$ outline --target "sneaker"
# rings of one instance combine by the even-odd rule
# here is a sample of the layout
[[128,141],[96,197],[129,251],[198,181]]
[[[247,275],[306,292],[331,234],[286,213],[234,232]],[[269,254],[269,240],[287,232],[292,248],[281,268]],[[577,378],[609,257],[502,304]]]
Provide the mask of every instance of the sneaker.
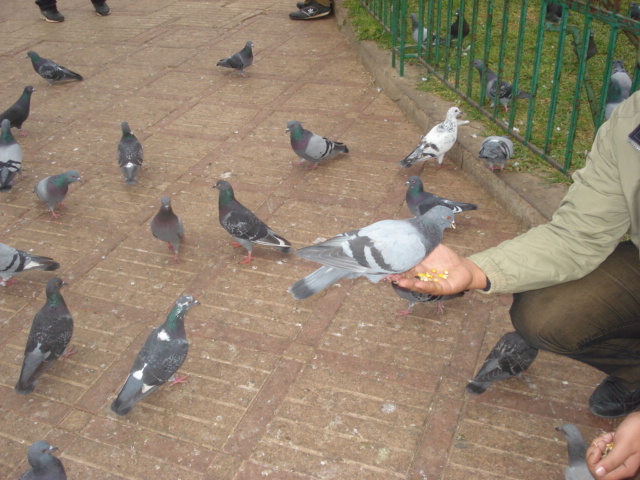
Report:
[[289,18],[296,20],[305,20],[318,18],[326,16],[331,14],[331,7],[327,7],[320,5],[314,1],[311,1],[298,10],[289,14]]
[[100,4],[94,4],[94,7],[97,15],[102,16],[108,16],[111,12],[109,6],[105,3],[107,2],[104,2]]
[[297,1],[296,6],[298,9],[302,9],[305,5],[305,3],[303,2],[298,2]]
[[59,23],[64,21],[64,16],[58,11],[56,7],[52,7],[54,8],[40,9],[41,15],[47,22],[55,23]]
[[612,418],[624,416],[640,408],[640,388],[630,391],[625,389],[621,384],[621,382],[614,377],[608,376],[594,391],[589,400],[589,406],[592,413],[600,417],[607,418]]

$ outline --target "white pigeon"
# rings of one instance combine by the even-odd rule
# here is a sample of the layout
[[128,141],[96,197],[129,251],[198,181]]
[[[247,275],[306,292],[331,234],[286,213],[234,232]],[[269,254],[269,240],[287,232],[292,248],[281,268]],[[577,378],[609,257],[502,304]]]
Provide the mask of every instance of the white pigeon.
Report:
[[407,168],[420,161],[424,161],[428,158],[437,158],[438,162],[437,168],[441,167],[443,162],[444,156],[453,146],[456,143],[458,126],[468,124],[470,121],[460,121],[456,118],[464,113],[459,108],[454,106],[448,110],[445,121],[436,125],[423,137],[413,152],[404,159],[399,162],[402,167]]

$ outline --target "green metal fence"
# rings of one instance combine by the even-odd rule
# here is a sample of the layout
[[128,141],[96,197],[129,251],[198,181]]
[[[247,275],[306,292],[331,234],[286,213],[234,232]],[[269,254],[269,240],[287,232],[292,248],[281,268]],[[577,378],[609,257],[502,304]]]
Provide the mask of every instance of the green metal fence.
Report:
[[[621,60],[632,80],[631,92],[635,91],[640,81],[639,56],[640,22],[629,17],[629,1],[605,0],[589,2],[565,0],[523,0],[516,2],[505,0],[359,0],[362,4],[392,37],[392,62],[403,76],[406,61],[418,62],[437,78],[515,139],[566,175],[581,166],[597,129],[605,119],[607,97],[614,60]],[[530,93],[530,97],[511,101],[508,112],[498,101],[492,107],[486,80],[473,66],[475,60],[480,60],[496,73],[498,85],[502,79],[512,84],[514,92],[521,90]],[[469,23],[469,34],[463,38],[463,28],[456,37],[451,35],[450,26],[456,19],[456,11]],[[552,21],[547,18],[548,3],[558,4],[561,13]],[[411,13],[416,14],[418,20],[417,41],[412,39]],[[598,51],[593,57],[590,42],[590,33]]]

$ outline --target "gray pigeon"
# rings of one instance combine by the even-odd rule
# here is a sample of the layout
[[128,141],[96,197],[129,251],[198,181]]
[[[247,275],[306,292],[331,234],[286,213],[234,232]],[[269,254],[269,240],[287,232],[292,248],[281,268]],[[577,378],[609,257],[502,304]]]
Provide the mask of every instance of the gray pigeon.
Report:
[[34,91],[36,91],[33,86],[26,86],[24,89],[22,94],[14,104],[2,113],[0,115],[0,121],[5,119],[9,120],[12,128],[17,128],[20,132],[21,135],[26,135],[27,132],[22,131],[22,125],[29,115],[30,111],[30,106],[31,96]]
[[504,334],[491,351],[479,371],[471,382],[466,386],[466,390],[470,393],[477,394],[481,394],[485,392],[492,383],[515,376],[520,376],[534,361],[538,353],[538,349],[530,346],[524,340],[516,331]]
[[567,441],[569,464],[565,469],[565,480],[594,480],[586,464],[586,454],[588,446],[584,440],[580,431],[574,424],[565,424],[560,427],[556,427],[556,430],[561,432],[565,437]]
[[244,70],[253,63],[253,54],[252,49],[254,45],[252,41],[247,41],[243,49],[227,58],[219,60],[216,65],[228,68],[235,69],[241,76],[246,77]]
[[66,480],[67,478],[64,467],[60,459],[52,455],[52,452],[59,449],[53,446],[41,439],[30,446],[27,453],[28,462],[32,468],[23,474],[19,480]]
[[[294,120],[288,122],[286,132],[290,132],[290,139],[291,145],[294,151],[299,157],[312,163],[310,170],[314,169],[318,166],[318,162],[322,160],[331,158],[341,153],[349,153],[348,147],[342,143],[330,140],[303,128],[300,122]],[[302,161],[298,162],[294,162],[294,165],[301,165]]]
[[[418,43],[420,30],[419,27],[419,21],[417,15],[412,12],[410,16],[412,24],[412,37],[415,42]],[[432,40],[429,36],[427,28],[423,26],[422,31],[422,37],[421,35],[422,43],[425,44]]]
[[277,234],[252,212],[236,200],[232,186],[226,180],[219,180],[214,187],[219,190],[219,220],[224,229],[231,234],[238,246],[244,247],[248,253],[247,258],[240,263],[247,264],[251,261],[253,244],[275,247],[282,252],[287,254],[291,252],[291,243]]
[[503,171],[507,161],[511,158],[514,152],[514,144],[507,136],[489,136],[483,140],[479,154],[479,158],[483,158],[487,160],[489,169],[493,171],[498,168]]
[[397,316],[406,316],[410,314],[416,302],[436,302],[436,315],[444,312],[444,302],[451,299],[462,297],[465,292],[449,295],[433,295],[414,291],[401,287],[395,283],[392,283],[392,286],[397,295],[401,298],[407,300],[409,304],[408,308],[399,312]]
[[437,158],[438,162],[437,168],[441,167],[445,154],[452,148],[456,141],[457,137],[457,130],[459,125],[463,125],[469,123],[469,121],[458,121],[457,117],[464,113],[457,107],[450,107],[447,113],[445,121],[436,125],[424,136],[414,150],[404,159],[399,162],[402,167],[407,168],[420,161],[424,161],[428,158]]
[[51,271],[56,270],[60,267],[59,263],[48,257],[33,255],[27,252],[16,249],[5,244],[0,243],[0,286],[9,286],[16,281],[11,279],[15,275],[25,271],[39,269],[37,270]]
[[612,113],[617,106],[629,97],[632,84],[631,78],[624,67],[622,60],[615,60],[613,63],[612,71],[608,88],[605,109],[605,119],[609,119]]
[[40,57],[35,51],[28,51],[27,56],[32,60],[32,65],[35,71],[52,85],[57,81],[76,80],[80,81],[84,78],[79,74],[74,72],[50,60]]
[[122,130],[122,136],[118,145],[118,164],[124,176],[126,184],[137,184],[137,176],[142,166],[143,160],[143,150],[142,146],[136,137],[132,132],[127,122],[122,122],[121,126]]
[[414,267],[440,243],[444,229],[450,227],[455,228],[454,215],[449,208],[438,206],[421,216],[403,220],[383,220],[363,228],[343,233],[323,242],[298,250],[295,255],[323,264],[319,269],[292,285],[289,289],[294,299],[299,300],[307,298],[343,278],[355,278],[363,276],[376,283],[392,274],[402,273]]
[[640,5],[638,5],[638,3],[634,1],[635,2],[631,2],[628,10],[628,14],[631,19],[638,21],[640,21]]
[[562,6],[554,2],[548,1],[546,9],[546,21],[557,24],[561,22],[563,11]]
[[[65,350],[71,339],[73,332],[73,320],[70,313],[60,292],[61,287],[67,284],[59,278],[52,278],[46,284],[46,300],[44,306],[38,311],[33,320],[26,345],[21,373],[19,379],[14,388],[17,393],[28,395],[34,390],[36,380],[52,367]],[[65,354],[75,353],[71,350]]]
[[[509,83],[501,79],[499,89],[499,91],[496,84],[497,80],[497,75],[489,68],[485,66],[482,60],[478,59],[473,61],[473,65],[479,72],[481,80],[486,71],[486,93],[492,100],[492,107],[497,99],[504,107],[507,112],[509,109],[509,104],[514,98],[513,86]],[[516,98],[523,99],[530,98],[530,93],[519,89],[515,96]],[[498,89],[497,95],[495,94]]]
[[181,220],[172,210],[170,199],[168,196],[163,196],[161,200],[161,206],[159,211],[152,219],[150,223],[151,233],[158,239],[168,242],[169,250],[174,253],[173,261],[178,262],[178,254],[181,240],[184,235],[184,228]]
[[172,384],[183,383],[188,376],[178,378],[175,374],[182,365],[188,353],[188,343],[184,326],[185,316],[191,307],[200,304],[191,295],[184,295],[178,299],[164,323],[152,331],[137,356],[126,380],[116,399],[111,406],[111,410],[118,415],[126,415],[136,403],[148,396],[173,377]]
[[[595,42],[594,33],[591,29],[589,35],[586,56],[586,60],[589,60],[597,54],[597,46]],[[578,43],[575,42],[575,40],[572,40],[572,44],[574,52],[579,59],[581,58],[581,49]]]
[[54,212],[55,205],[59,205],[61,209],[66,207],[62,203],[68,192],[69,184],[79,181],[81,182],[80,174],[75,170],[68,170],[67,172],[52,176],[46,177],[36,184],[34,191],[39,199],[45,203],[49,208],[52,214],[52,218],[56,218],[60,216]]
[[440,197],[432,193],[424,191],[422,180],[417,176],[411,176],[406,183],[408,187],[406,194],[406,200],[407,206],[411,213],[417,217],[422,215],[436,206],[441,205],[451,209],[455,215],[463,211],[477,210],[478,206],[474,204],[458,202]]
[[22,149],[13,136],[11,132],[10,121],[6,118],[1,121],[0,146],[0,191],[10,191],[13,187],[14,179],[17,173],[22,173],[21,169],[22,163]]

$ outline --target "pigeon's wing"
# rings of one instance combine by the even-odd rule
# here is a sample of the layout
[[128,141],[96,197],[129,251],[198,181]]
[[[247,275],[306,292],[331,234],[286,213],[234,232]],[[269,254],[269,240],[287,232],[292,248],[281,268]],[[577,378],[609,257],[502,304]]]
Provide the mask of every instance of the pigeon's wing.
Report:
[[246,240],[250,242],[262,245],[280,247],[291,246],[288,242],[284,243],[282,238],[277,235],[261,220],[257,217],[250,210],[243,206],[241,208],[232,210],[228,214],[224,216],[221,222],[225,229],[234,237],[241,240]]
[[217,64],[218,66],[222,66],[238,70],[242,70],[244,67],[244,63],[242,57],[239,52],[238,52],[225,59],[221,59]]

